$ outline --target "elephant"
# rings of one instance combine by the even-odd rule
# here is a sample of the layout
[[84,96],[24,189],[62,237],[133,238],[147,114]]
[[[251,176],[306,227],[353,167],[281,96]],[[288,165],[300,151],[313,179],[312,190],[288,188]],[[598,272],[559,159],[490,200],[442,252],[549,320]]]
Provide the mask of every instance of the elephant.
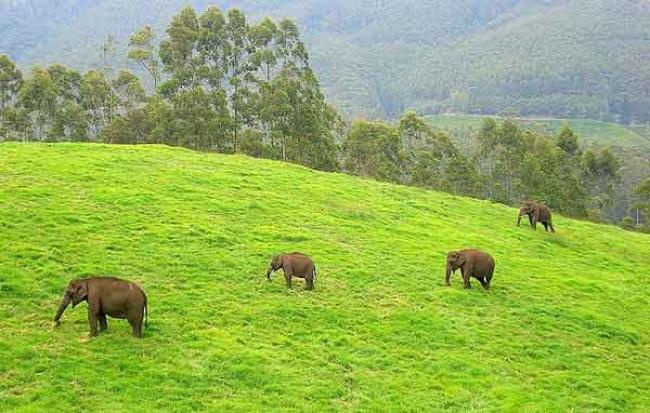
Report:
[[489,290],[495,267],[495,261],[488,253],[475,249],[467,249],[459,251],[452,251],[448,253],[446,260],[446,284],[451,285],[450,280],[451,274],[460,268],[464,283],[464,288],[471,288],[470,277],[476,278],[486,290]]
[[64,293],[54,319],[56,326],[60,326],[60,318],[71,301],[74,307],[82,301],[88,301],[88,317],[91,336],[97,336],[98,324],[102,332],[107,329],[106,315],[120,319],[127,319],[131,326],[133,335],[139,338],[143,337],[142,323],[144,318],[146,326],[147,304],[147,296],[141,287],[134,283],[114,277],[93,277],[82,279],[77,279],[70,281]]
[[304,278],[306,282],[306,288],[309,290],[313,290],[316,277],[316,268],[312,259],[308,256],[298,252],[278,254],[273,257],[267,272],[267,279],[271,282],[271,274],[281,268],[283,269],[286,282],[287,288],[291,288],[291,283],[292,277]]
[[517,222],[517,226],[520,226],[521,217],[528,214],[530,226],[535,230],[538,222],[541,222],[544,226],[546,231],[548,231],[550,227],[551,232],[555,232],[552,222],[550,209],[542,203],[531,201],[524,201],[521,206],[519,212]]

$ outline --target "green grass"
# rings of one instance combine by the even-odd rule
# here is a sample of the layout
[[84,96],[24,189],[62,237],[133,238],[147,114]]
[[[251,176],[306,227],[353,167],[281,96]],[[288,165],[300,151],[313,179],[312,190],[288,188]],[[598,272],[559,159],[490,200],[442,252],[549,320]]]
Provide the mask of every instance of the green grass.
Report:
[[[4,144],[0,144],[0,412],[216,411],[523,412],[645,412],[650,404],[649,236],[556,216],[556,235],[515,227],[516,210],[497,204],[311,170],[271,161],[200,153],[164,147],[67,144]],[[126,321],[109,319],[109,332],[89,340],[85,303],[64,313],[61,328],[53,329],[50,323],[67,280],[94,274],[111,274],[139,282],[149,294],[150,322],[143,341],[130,337]],[[497,264],[491,292],[464,289],[457,274],[450,287],[443,286],[445,252],[471,245],[492,252]],[[304,282],[287,291],[280,275],[267,283],[263,273],[273,252],[299,250],[314,256],[319,271],[315,292],[304,291]]]
[[[528,118],[515,118],[522,126],[550,134],[556,134],[565,122],[577,133],[581,140],[588,144],[611,145],[626,147],[632,147],[639,146],[650,147],[650,137],[640,134],[641,128],[637,131],[623,125],[593,120],[576,119]],[[434,126],[454,133],[479,129],[486,116],[472,115],[437,115],[425,117]]]

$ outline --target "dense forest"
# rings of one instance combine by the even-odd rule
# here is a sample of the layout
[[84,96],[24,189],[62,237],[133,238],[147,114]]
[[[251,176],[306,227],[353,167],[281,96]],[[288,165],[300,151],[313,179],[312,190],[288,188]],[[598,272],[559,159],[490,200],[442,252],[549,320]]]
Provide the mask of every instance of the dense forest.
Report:
[[358,119],[349,124],[326,101],[296,24],[292,20],[264,18],[251,24],[242,11],[233,8],[226,13],[213,6],[199,14],[189,5],[173,17],[163,34],[146,25],[130,35],[128,57],[157,88],[149,94],[136,74],[117,66],[111,41],[103,44],[104,69],[82,73],[62,65],[36,66],[25,76],[7,56],[0,56],[0,139],[43,142],[78,141],[133,144],[154,143],[227,153],[238,153],[296,163],[324,171],[339,171],[386,181],[429,188],[513,205],[524,199],[539,199],[563,214],[644,229],[650,222],[650,180],[622,185],[620,159],[609,149],[584,149],[568,124],[553,136],[519,126],[515,121],[486,119],[467,146],[461,148],[443,132],[437,131],[414,111],[406,111],[395,124]]
[[629,123],[650,123],[650,66],[646,64],[650,51],[650,3],[637,0],[414,0],[371,2],[364,0],[275,0],[271,1],[183,0],[137,2],[122,0],[0,0],[0,50],[24,67],[34,63],[45,65],[61,61],[78,70],[103,67],[104,61],[96,49],[109,37],[115,40],[118,61],[125,62],[130,34],[146,24],[161,32],[169,19],[183,5],[190,3],[199,11],[213,4],[225,10],[234,4],[257,21],[266,14],[275,17],[292,16],[302,28],[325,94],[344,116],[397,119],[409,107],[427,115],[450,112],[510,115],[550,115],[558,117],[588,118]]

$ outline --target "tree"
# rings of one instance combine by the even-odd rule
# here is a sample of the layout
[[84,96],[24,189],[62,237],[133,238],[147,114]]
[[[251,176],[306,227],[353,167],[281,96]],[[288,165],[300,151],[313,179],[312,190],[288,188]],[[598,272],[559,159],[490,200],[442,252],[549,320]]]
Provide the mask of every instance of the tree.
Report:
[[285,68],[290,67],[299,68],[308,66],[308,56],[306,48],[304,44],[300,39],[300,35],[297,25],[291,19],[285,18],[278,23],[276,37],[276,42],[278,46],[277,55],[282,61],[282,67]]
[[55,115],[54,122],[51,134],[52,138],[56,140],[75,141],[87,141],[88,123],[84,109],[77,103],[71,100],[65,100],[62,106],[58,106]]
[[81,73],[58,64],[48,66],[47,70],[52,80],[55,97],[55,106],[53,116],[53,124],[49,136],[50,140],[59,141],[83,141],[87,139],[87,120],[84,111],[80,105]]
[[5,112],[9,107],[14,105],[17,99],[17,95],[23,81],[21,72],[11,60],[5,55],[0,55],[0,134],[2,134],[3,126],[5,119]]
[[227,43],[226,41],[226,74],[229,79],[229,95],[230,106],[232,110],[232,127],[233,135],[232,142],[233,152],[237,152],[239,133],[250,116],[251,102],[253,101],[251,92],[246,83],[252,79],[248,76],[252,68],[248,63],[249,52],[252,48],[248,35],[248,27],[245,16],[239,9],[230,9],[227,15],[226,30]]
[[102,141],[110,143],[125,143],[134,144],[147,142],[151,128],[151,120],[148,116],[147,111],[143,109],[148,100],[146,93],[140,82],[139,78],[127,70],[122,70],[117,77],[112,83],[112,87],[115,94],[115,101],[114,114],[102,129],[99,136]]
[[160,77],[160,64],[154,30],[149,26],[145,26],[130,37],[129,44],[130,49],[127,56],[127,58],[149,73],[153,81],[154,89],[157,89]]
[[37,141],[41,141],[45,140],[52,126],[52,122],[56,111],[56,102],[57,94],[50,72],[37,66],[32,69],[31,76],[24,83],[20,89],[19,94],[19,104],[26,111],[26,115],[29,120],[30,129]]
[[607,147],[598,153],[591,149],[587,150],[582,157],[583,179],[590,195],[591,203],[591,209],[590,214],[596,220],[603,220],[613,203],[614,185],[618,182],[620,165],[611,151]]
[[645,227],[650,230],[650,176],[642,181],[634,191],[634,195],[636,199],[632,206],[632,209],[634,213],[633,222],[638,228],[642,223],[642,218],[645,222]]
[[275,22],[267,16],[258,24],[250,27],[249,32],[250,40],[254,50],[250,58],[252,68],[261,72],[261,79],[265,82],[270,82],[273,69],[277,63],[277,55],[272,41],[277,38],[278,28]]
[[400,182],[403,170],[404,149],[397,129],[384,123],[358,120],[353,122],[347,137],[343,144],[343,166],[346,171],[354,175],[374,178],[380,180],[394,182]]
[[520,181],[522,160],[531,147],[534,138],[532,134],[523,132],[513,120],[506,120],[499,124],[492,119],[486,119],[483,124],[478,134],[480,146],[476,155],[484,184],[484,190],[488,198],[505,203],[513,203],[519,200],[520,196],[519,191],[521,187]]
[[199,22],[193,7],[187,6],[178,14],[173,17],[166,31],[168,37],[160,43],[159,54],[164,70],[172,77],[161,86],[163,95],[168,98],[179,90],[190,90],[200,85],[199,68],[201,60],[196,53],[196,44],[199,34]]
[[565,122],[562,126],[558,134],[557,139],[557,146],[569,155],[573,155],[577,154],[579,148],[578,143],[578,139],[571,128],[570,128],[569,124]]
[[101,56],[103,64],[102,71],[105,77],[109,79],[112,78],[114,69],[114,61],[116,53],[118,49],[118,43],[116,39],[113,35],[107,35],[101,47]]
[[105,77],[103,72],[92,70],[84,74],[81,82],[80,97],[81,105],[86,114],[88,125],[88,135],[91,140],[97,140],[104,126],[110,122],[114,114],[117,99],[113,92],[111,85]]
[[227,40],[226,25],[226,20],[224,15],[217,7],[211,6],[200,16],[199,21],[200,27],[198,37],[197,51],[201,57],[203,66],[202,74],[207,83],[210,88],[221,91],[223,87],[228,57],[226,44]]
[[[460,155],[455,145],[445,133],[435,132],[430,125],[417,115],[415,111],[407,111],[399,121],[399,132],[404,146],[409,157],[411,181],[414,185],[457,193],[464,193],[463,183],[473,187],[471,175],[472,173],[466,159]],[[474,193],[474,188],[466,188],[468,192]],[[461,176],[466,172],[469,176]]]
[[433,130],[431,126],[418,116],[414,110],[407,110],[400,119],[399,124],[399,130],[405,147],[410,150],[414,150],[416,146],[423,144],[427,138],[433,135]]
[[112,82],[114,92],[116,95],[118,108],[120,114],[124,114],[140,107],[147,99],[146,93],[138,77],[127,70],[122,70],[116,79]]

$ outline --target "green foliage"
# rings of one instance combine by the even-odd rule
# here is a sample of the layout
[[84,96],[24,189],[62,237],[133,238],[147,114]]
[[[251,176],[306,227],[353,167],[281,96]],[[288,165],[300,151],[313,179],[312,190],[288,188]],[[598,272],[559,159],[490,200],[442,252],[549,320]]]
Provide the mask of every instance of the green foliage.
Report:
[[80,92],[80,103],[86,112],[88,119],[88,135],[91,140],[96,140],[99,136],[105,125],[109,123],[114,115],[116,100],[117,100],[109,81],[102,72],[93,70],[86,73],[82,78]]
[[[650,164],[648,156],[650,152],[650,140],[637,132],[642,132],[643,128],[629,128],[609,123],[573,119],[569,120],[551,119],[513,118],[520,128],[529,130],[538,136],[556,134],[555,143],[568,155],[556,160],[564,166],[558,191],[567,193],[561,197],[567,201],[574,199],[581,199],[588,195],[590,208],[599,210],[597,214],[593,211],[589,215],[603,221],[618,222],[629,213],[634,200],[634,190],[644,178],[650,176]],[[477,137],[486,117],[461,115],[427,116],[426,119],[438,130],[447,131],[463,153],[475,153],[479,145]],[[582,163],[581,154],[590,149],[597,152],[603,149],[603,145],[610,145],[610,161],[615,159],[619,167],[616,176],[610,173],[603,184],[594,184],[593,178],[581,168],[576,174],[568,171]],[[583,216],[587,207],[584,202],[572,203],[564,212],[573,216]],[[533,186],[531,180],[540,180],[544,175],[533,173],[523,185],[524,189]],[[558,190],[534,196],[544,199],[551,199]],[[534,162],[530,158],[526,162]],[[617,165],[611,164],[615,170]],[[552,184],[553,178],[547,184]],[[528,158],[534,157],[529,154]]]
[[[647,316],[649,236],[554,215],[557,232],[554,236],[515,226],[516,210],[487,202],[316,171],[270,161],[160,147],[72,144],[44,145],[4,143],[0,145],[0,205],[0,278],[0,411],[116,411],[341,412],[395,411],[496,412],[643,412],[650,403],[650,354],[644,350],[650,339],[650,320]],[[66,312],[58,329],[49,328],[63,289],[71,278],[110,273],[140,283],[149,295],[149,325],[142,340],[131,338],[127,321],[109,319],[109,332],[89,340],[85,303]],[[492,291],[463,290],[458,274],[452,278],[452,287],[444,286],[444,258],[447,251],[470,246],[487,250],[497,259]],[[279,278],[267,283],[263,273],[273,253],[297,250],[313,255],[319,271],[314,293],[305,291],[299,281],[290,293]]]
[[569,155],[575,155],[578,151],[579,148],[578,143],[578,139],[576,135],[571,128],[568,123],[565,123],[558,134],[557,141],[557,146]]
[[[103,71],[91,70],[82,75],[61,65],[50,65],[46,70],[35,66],[21,93],[18,107],[3,111],[11,121],[3,121],[0,127],[11,139],[36,140],[101,140],[112,143],[161,143],[204,150],[246,154],[288,161],[327,171],[338,170],[338,149],[335,138],[341,135],[341,117],[326,101],[317,78],[310,66],[308,55],[296,24],[287,18],[276,22],[269,18],[262,19],[259,24],[249,24],[243,12],[233,8],[225,15],[214,5],[200,15],[189,5],[171,19],[160,45],[156,45],[156,35],[150,25],[138,30],[130,37],[128,58],[147,70],[157,86],[163,70],[163,81],[154,95],[148,96],[137,76],[124,68],[113,78],[112,52],[115,42],[110,36],[102,50],[105,62]],[[20,84],[7,81],[2,93],[3,101],[12,102]],[[2,79],[16,75],[15,65],[4,56],[2,62]],[[24,116],[28,121],[28,129],[24,128]]]
[[317,79],[309,65],[306,49],[300,38],[297,26],[286,18],[276,23],[268,17],[256,25],[248,25],[244,13],[234,8],[225,15],[217,7],[209,7],[200,17],[189,5],[173,18],[167,30],[167,37],[160,45],[161,60],[169,77],[160,87],[161,94],[171,103],[173,120],[170,124],[171,143],[201,149],[214,149],[224,152],[242,152],[255,156],[275,158],[324,170],[337,170],[336,148],[333,135],[339,117],[326,103]]
[[577,138],[571,129],[566,126],[557,138],[520,128],[516,122],[509,120],[499,122],[490,118],[485,119],[475,138],[476,146],[463,154],[445,133],[435,131],[425,120],[412,111],[407,111],[397,126],[378,122],[358,121],[354,122],[342,147],[343,169],[352,174],[491,200],[514,206],[526,198],[543,201],[554,210],[571,216],[592,218],[604,223],[611,219],[617,222],[620,218],[612,203],[616,186],[619,182],[620,165],[612,152],[606,149],[597,155],[588,149],[584,154],[576,149],[579,145]]
[[32,71],[31,75],[24,83],[20,89],[19,94],[21,105],[29,115],[31,125],[34,139],[42,141],[46,138],[51,128],[56,106],[56,99],[57,99],[55,87],[51,74],[46,70],[36,66]]
[[5,55],[0,55],[0,134],[2,134],[5,128],[5,112],[14,105],[17,98],[17,94],[22,83],[22,73],[10,59]]
[[407,111],[402,117],[399,123],[399,131],[409,156],[408,162],[411,176],[411,184],[418,186],[459,194],[478,196],[479,192],[479,178],[473,163],[459,152],[454,144],[445,133],[435,132],[425,120],[417,115],[415,111]]
[[155,33],[151,26],[144,26],[143,28],[133,34],[130,39],[129,42],[130,49],[128,53],[128,58],[139,65],[143,69],[147,71],[152,78],[154,87],[156,89],[160,78],[159,60],[155,36]]
[[380,180],[398,182],[402,179],[403,171],[404,151],[398,131],[389,125],[379,122],[372,122],[364,120],[358,120],[353,122],[347,137],[342,146],[343,160],[343,166],[345,170],[354,175],[369,177]]
[[629,207],[627,211],[628,215],[624,217],[621,223],[625,228],[650,232],[650,177],[647,177],[636,186],[631,194],[629,194]]
[[[590,149],[585,152],[582,159],[583,176],[590,195],[591,203],[593,210],[598,210],[602,213],[606,208],[611,208],[614,203],[614,185],[620,177],[619,174],[620,165],[610,150],[606,148],[597,153]],[[599,221],[604,221],[601,217]]]
[[[144,2],[121,0],[23,0],[0,3],[0,14],[6,23],[0,27],[0,48],[22,64],[64,61],[78,69],[87,70],[104,66],[97,52],[107,35],[114,35],[123,47],[118,56],[128,56],[129,35],[148,23],[160,34],[176,12],[188,3],[201,12],[211,6],[227,7],[234,4],[255,20],[267,15],[293,17],[307,35],[305,39],[327,96],[347,117],[398,118],[406,107],[415,107],[422,113],[442,113],[454,111],[495,115],[533,115],[611,120],[626,123],[634,121],[648,122],[650,68],[645,61],[650,15],[645,1],[595,0],[512,0],[496,1],[474,0],[415,0],[393,1],[284,0],[278,1],[242,0],[236,2],[197,0],[155,0]],[[146,52],[133,60],[137,64],[151,55],[149,47],[136,47]]]
[[144,89],[138,77],[127,70],[122,70],[113,82],[113,89],[117,96],[117,105],[123,108],[123,112],[126,113],[140,106],[146,101],[147,97]]

